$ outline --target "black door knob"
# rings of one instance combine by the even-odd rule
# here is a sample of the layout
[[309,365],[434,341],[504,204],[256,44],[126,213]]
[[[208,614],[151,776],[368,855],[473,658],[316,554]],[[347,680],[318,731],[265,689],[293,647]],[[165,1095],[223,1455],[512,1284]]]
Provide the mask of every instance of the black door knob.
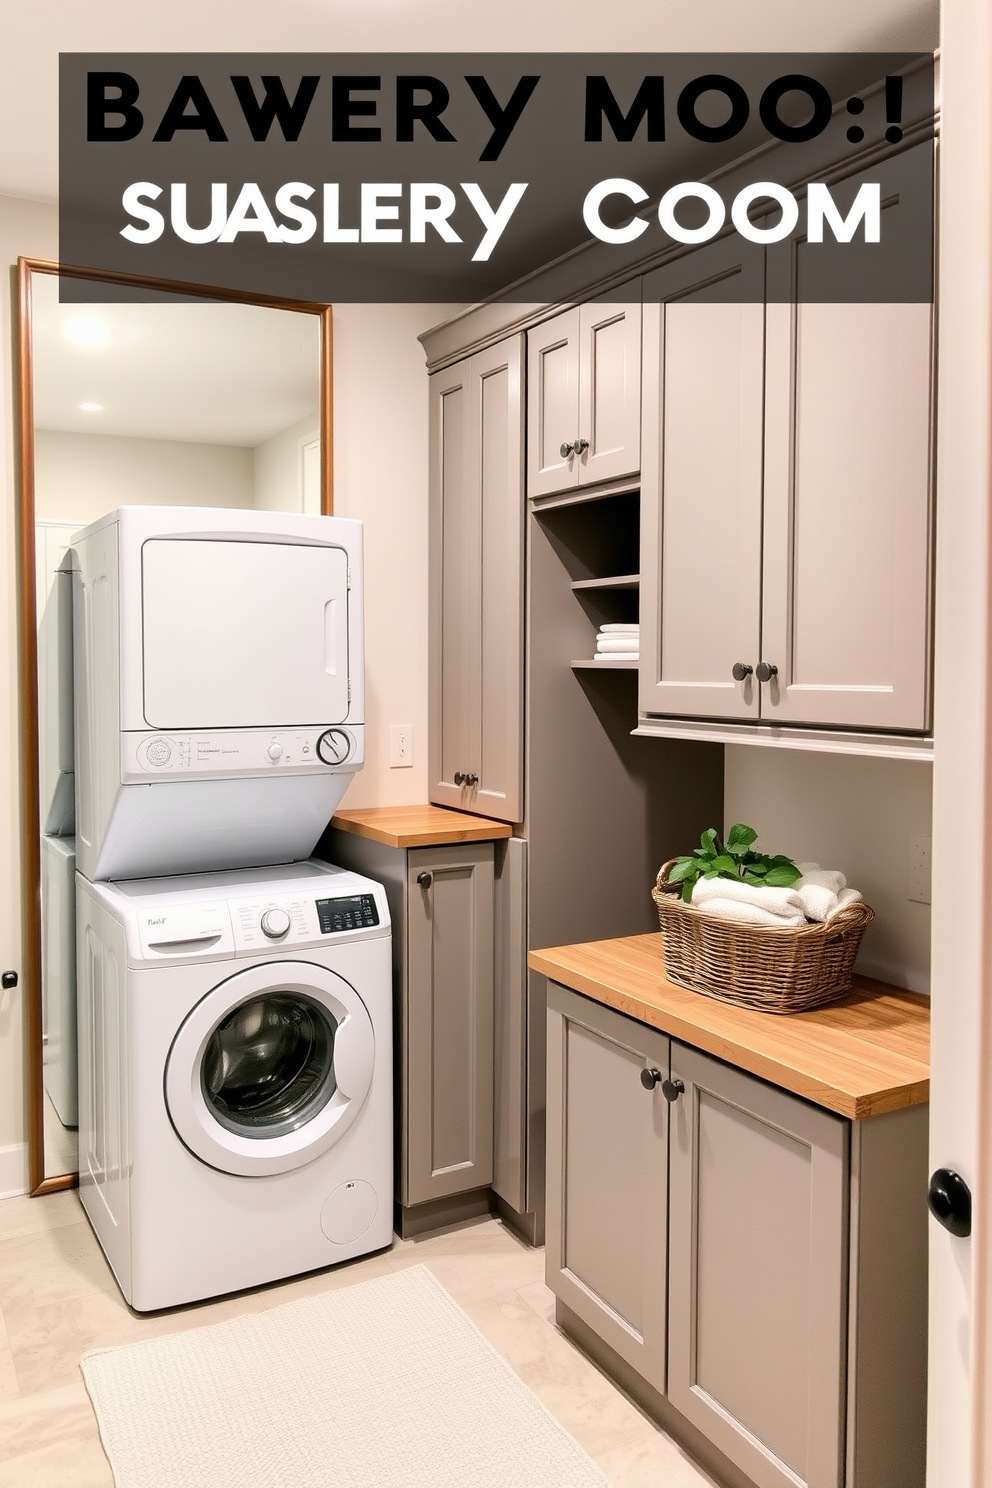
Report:
[[662,1092],[669,1103],[674,1103],[685,1090],[685,1085],[683,1079],[676,1077],[667,1079],[662,1082]]
[[752,665],[739,661],[733,665],[732,672],[733,679],[739,682],[744,681],[753,671]]
[[18,983],[18,975],[16,971],[12,970],[3,971],[0,984],[4,990],[16,987]]
[[756,668],[755,674],[759,682],[766,683],[777,674],[778,669],[776,665],[761,661]]
[[928,1193],[928,1207],[935,1218],[952,1234],[959,1237],[970,1236],[972,1223],[972,1197],[968,1185],[958,1173],[947,1168],[940,1168],[931,1175]]
[[645,1068],[640,1073],[640,1081],[643,1087],[647,1090],[652,1090],[662,1079],[661,1072],[655,1068]]

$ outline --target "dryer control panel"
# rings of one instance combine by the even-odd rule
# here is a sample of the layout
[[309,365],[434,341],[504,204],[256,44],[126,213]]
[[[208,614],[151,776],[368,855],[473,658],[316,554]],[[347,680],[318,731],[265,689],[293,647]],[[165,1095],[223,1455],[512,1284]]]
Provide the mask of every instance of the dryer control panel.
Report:
[[355,770],[363,764],[364,729],[360,726],[339,726],[289,729],[225,730],[213,732],[170,732],[122,733],[121,738],[121,778],[123,783],[147,783],[150,778],[183,779],[322,773],[336,769]]

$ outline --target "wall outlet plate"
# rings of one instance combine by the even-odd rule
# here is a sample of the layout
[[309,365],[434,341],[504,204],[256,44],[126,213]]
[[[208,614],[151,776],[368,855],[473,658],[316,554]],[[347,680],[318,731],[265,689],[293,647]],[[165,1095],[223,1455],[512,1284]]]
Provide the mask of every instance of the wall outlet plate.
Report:
[[412,724],[395,724],[390,726],[389,741],[389,768],[396,768],[413,767],[413,735]]
[[927,904],[931,903],[931,846],[932,840],[930,835],[916,835],[909,838],[908,869],[908,898],[912,901]]

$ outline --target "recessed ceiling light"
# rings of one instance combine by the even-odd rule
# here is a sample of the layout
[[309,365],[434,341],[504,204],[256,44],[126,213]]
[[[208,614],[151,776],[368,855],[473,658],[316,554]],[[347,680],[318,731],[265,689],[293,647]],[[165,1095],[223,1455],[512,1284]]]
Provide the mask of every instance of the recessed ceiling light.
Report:
[[89,413],[96,413],[102,411],[104,406],[96,402],[84,402],[79,405],[80,410]]
[[67,339],[79,346],[89,348],[97,348],[107,345],[111,338],[110,330],[105,322],[93,315],[85,314],[75,316],[67,323],[64,333]]

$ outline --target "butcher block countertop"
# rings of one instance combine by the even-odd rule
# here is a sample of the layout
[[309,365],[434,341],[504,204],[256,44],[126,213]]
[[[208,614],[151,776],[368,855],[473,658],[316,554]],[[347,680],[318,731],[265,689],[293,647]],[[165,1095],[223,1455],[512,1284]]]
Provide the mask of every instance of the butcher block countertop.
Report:
[[658,933],[531,951],[529,961],[531,968],[574,990],[845,1117],[859,1119],[925,1103],[929,1100],[929,998],[856,975],[854,992],[841,1001],[803,1013],[779,1016],[738,1007],[676,986],[665,978],[662,935]]
[[397,848],[409,848],[501,839],[512,836],[512,828],[504,823],[471,814],[430,805],[365,808],[338,812],[331,818],[332,827]]

